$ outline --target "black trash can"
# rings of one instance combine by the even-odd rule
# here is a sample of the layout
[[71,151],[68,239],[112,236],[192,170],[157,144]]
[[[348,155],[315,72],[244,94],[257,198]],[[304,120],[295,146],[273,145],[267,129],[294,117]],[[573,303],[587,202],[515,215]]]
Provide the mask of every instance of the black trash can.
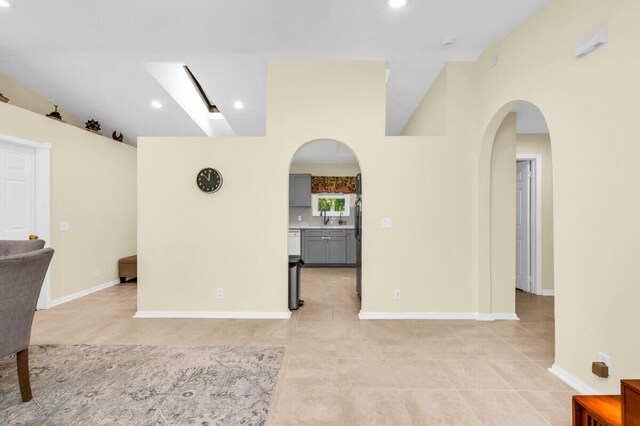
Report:
[[300,268],[304,263],[300,256],[289,255],[289,276],[288,280],[289,288],[289,301],[288,305],[290,310],[296,310],[305,303],[300,298]]

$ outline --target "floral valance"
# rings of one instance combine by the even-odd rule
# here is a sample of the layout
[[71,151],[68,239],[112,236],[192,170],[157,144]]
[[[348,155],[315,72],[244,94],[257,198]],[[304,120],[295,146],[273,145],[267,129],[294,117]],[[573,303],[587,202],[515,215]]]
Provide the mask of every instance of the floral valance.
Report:
[[311,185],[312,193],[338,193],[349,194],[356,193],[356,177],[345,177],[323,176],[312,176],[311,181]]

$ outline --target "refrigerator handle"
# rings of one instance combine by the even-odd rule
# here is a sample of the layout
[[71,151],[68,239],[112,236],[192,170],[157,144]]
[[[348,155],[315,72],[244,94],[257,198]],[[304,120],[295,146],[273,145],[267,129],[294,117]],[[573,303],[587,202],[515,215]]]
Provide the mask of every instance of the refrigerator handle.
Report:
[[355,230],[355,236],[357,240],[360,240],[361,232],[361,200],[359,197],[356,202]]

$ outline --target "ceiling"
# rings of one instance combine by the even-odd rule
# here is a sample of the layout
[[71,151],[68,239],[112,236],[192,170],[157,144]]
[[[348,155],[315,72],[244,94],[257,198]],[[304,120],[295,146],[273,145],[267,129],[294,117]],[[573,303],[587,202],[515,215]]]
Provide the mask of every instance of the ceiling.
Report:
[[292,162],[295,163],[310,163],[333,164],[358,164],[358,160],[352,150],[346,145],[337,141],[329,140],[317,140],[306,144],[299,149],[294,156]]
[[[4,72],[83,119],[95,118],[100,121],[105,132],[122,131],[130,143],[138,136],[185,136],[206,134],[146,68],[149,63],[185,63],[193,71],[210,99],[219,107],[234,135],[265,135],[266,63],[273,60],[384,60],[388,67],[386,128],[388,136],[399,134],[446,61],[475,60],[483,50],[546,4],[550,0],[408,0],[406,8],[390,9],[384,0],[188,0],[158,2],[151,0],[111,0],[107,2],[90,2],[86,0],[12,0],[14,8],[0,10],[0,71]],[[452,47],[442,47],[440,41],[449,36],[456,38]],[[157,111],[149,106],[152,100],[159,100],[164,106]],[[238,110],[232,105],[240,99],[245,109]]]
[[549,132],[546,121],[542,113],[537,106],[529,102],[522,101],[515,105],[512,110],[517,114],[516,119],[516,133],[521,134],[548,134]]

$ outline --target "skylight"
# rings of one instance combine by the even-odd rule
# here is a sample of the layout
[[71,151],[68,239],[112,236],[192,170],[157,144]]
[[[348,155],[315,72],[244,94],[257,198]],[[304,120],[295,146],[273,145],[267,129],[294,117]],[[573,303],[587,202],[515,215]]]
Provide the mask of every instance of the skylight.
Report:
[[210,114],[220,113],[220,111],[216,105],[212,104],[199,82],[186,64],[183,67],[201,98],[205,105],[205,106]]

